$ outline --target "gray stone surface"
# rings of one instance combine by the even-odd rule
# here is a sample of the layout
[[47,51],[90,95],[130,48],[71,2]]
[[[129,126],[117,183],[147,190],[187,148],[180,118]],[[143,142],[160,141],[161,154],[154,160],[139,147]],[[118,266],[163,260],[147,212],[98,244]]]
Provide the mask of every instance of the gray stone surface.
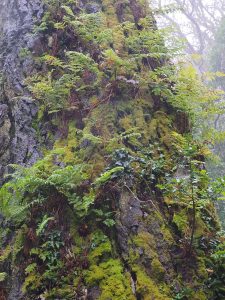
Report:
[[[120,196],[118,203],[118,210],[116,220],[116,234],[119,248],[124,261],[128,259],[130,252],[134,250],[139,252],[140,257],[136,262],[147,274],[151,276],[152,269],[151,264],[156,254],[165,271],[164,280],[169,284],[174,279],[175,271],[172,263],[170,254],[171,246],[165,239],[162,233],[162,229],[166,225],[157,203],[148,196],[145,201],[142,201],[135,196],[128,192],[123,192]],[[141,234],[146,237],[146,241],[143,239],[143,245],[138,247],[132,239],[140,234]],[[148,253],[147,249],[154,249],[155,253],[150,250]]]
[[[30,53],[34,52],[40,38],[32,34],[33,25],[36,20],[40,19],[43,12],[41,0],[1,0],[0,3],[0,185],[4,180],[4,176],[9,170],[8,164],[32,165],[39,157],[37,136],[32,124],[37,114],[37,106],[35,102],[25,87],[24,80],[25,78],[35,72],[34,64]],[[23,299],[21,288],[21,283],[22,277],[18,269],[9,265],[8,273],[11,274],[8,283],[8,300],[18,300]]]
[[[0,3],[0,76],[1,81],[0,84],[0,183],[2,182],[3,176],[8,170],[7,165],[12,163],[17,164],[23,164],[30,165],[39,157],[37,141],[35,131],[32,127],[33,118],[36,116],[37,110],[36,104],[31,98],[25,87],[24,79],[35,71],[32,57],[27,53],[34,51],[37,43],[38,39],[32,32],[34,22],[41,18],[43,12],[41,0],[2,0]],[[22,57],[22,53],[28,54]]]

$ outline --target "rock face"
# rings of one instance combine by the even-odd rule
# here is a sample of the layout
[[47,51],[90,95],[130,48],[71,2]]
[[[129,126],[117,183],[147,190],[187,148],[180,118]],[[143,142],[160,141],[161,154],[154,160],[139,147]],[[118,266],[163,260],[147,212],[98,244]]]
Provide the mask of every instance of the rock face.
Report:
[[[196,246],[203,240],[210,245],[218,226],[213,205],[207,200],[206,208],[200,208],[194,222],[191,204],[195,194],[187,195],[178,188],[176,198],[170,191],[174,176],[181,176],[178,166],[187,166],[187,161],[180,149],[191,142],[181,135],[188,129],[179,127],[176,121],[177,111],[164,96],[159,96],[156,88],[162,74],[156,72],[169,62],[163,36],[157,30],[148,2],[139,1],[89,0],[74,1],[68,0],[51,0],[46,7],[47,14],[43,14],[42,0],[0,0],[0,69],[2,73],[0,89],[0,184],[4,183],[3,175],[10,171],[8,164],[19,164],[30,168],[0,188],[0,299],[17,300],[57,299],[62,300],[107,300],[171,300],[191,289],[189,300],[212,300],[210,292],[205,287],[208,281],[205,258],[210,258],[210,247],[194,249],[191,240],[191,232],[195,229]],[[33,90],[33,100],[26,86],[26,78],[35,74],[39,85]],[[34,34],[34,24],[42,19],[45,28],[42,36]],[[207,189],[207,178],[197,187],[196,198]],[[193,147],[196,151],[191,158],[196,160],[204,150],[193,142]],[[41,157],[39,146],[49,150]],[[43,58],[38,66],[32,58]],[[165,196],[162,191],[168,187],[169,194]],[[38,138],[37,126],[40,133],[42,143]],[[190,181],[186,189],[190,191]]]
[[0,62],[1,76],[0,99],[0,141],[1,145],[0,154],[0,181],[2,181],[3,174],[7,172],[7,165],[10,163],[31,165],[39,156],[37,143],[35,132],[32,128],[32,122],[37,112],[36,105],[30,97],[29,93],[24,88],[24,79],[34,71],[34,67],[29,50],[33,51],[38,40],[38,38],[31,33],[33,27],[34,21],[41,18],[42,9],[40,0],[3,0],[0,4],[0,30],[1,34],[0,39]]

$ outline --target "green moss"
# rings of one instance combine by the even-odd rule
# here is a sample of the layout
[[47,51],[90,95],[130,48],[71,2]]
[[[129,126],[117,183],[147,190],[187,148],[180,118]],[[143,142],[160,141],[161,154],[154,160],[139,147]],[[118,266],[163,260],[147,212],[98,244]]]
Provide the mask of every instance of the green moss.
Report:
[[131,283],[131,279],[129,274],[125,271],[120,259],[116,258],[112,258],[113,254],[111,244],[108,238],[100,231],[95,231],[92,235],[92,249],[89,254],[88,258],[90,265],[89,269],[84,272],[85,283],[89,286],[99,286],[101,294],[98,300],[105,300],[109,299],[122,300],[130,299],[131,300],[135,299],[132,293]]
[[198,213],[196,217],[196,224],[195,237],[198,238],[205,235],[206,233],[207,235],[208,229],[206,223],[203,221],[199,213]]
[[75,150],[76,149],[78,145],[77,134],[77,130],[73,123],[70,123],[69,125],[68,136],[66,140],[57,140],[54,146],[55,149],[60,148],[58,149],[63,148],[64,151],[63,152],[62,161],[67,164],[76,164],[76,163],[78,159],[77,154]]
[[101,243],[99,246],[92,250],[89,256],[89,260],[91,264],[95,264],[96,263],[105,256],[110,256],[111,250],[112,252],[111,243],[108,241]]
[[173,219],[173,221],[176,225],[178,229],[181,233],[184,233],[184,231],[187,227],[188,225],[188,221],[187,210],[185,209],[182,210],[174,214]]
[[153,235],[146,231],[144,231],[137,234],[137,235],[133,237],[133,241],[135,245],[139,247],[143,247],[146,250],[150,249],[148,248],[150,247],[155,250],[156,250],[156,246],[155,242],[154,237]]
[[89,268],[85,275],[85,279],[86,283],[90,285],[91,286],[98,284],[99,282],[103,280],[106,274],[104,269],[104,265],[96,266],[98,265],[94,265]]
[[[133,243],[134,243],[136,247],[141,247],[144,252],[145,253],[141,257],[146,257],[151,260],[151,269],[150,271],[151,275],[155,280],[162,281],[165,275],[165,270],[158,257],[158,255],[156,245],[154,238],[150,233],[146,232],[142,232],[133,238]],[[141,259],[137,251],[132,250],[130,253],[129,259],[131,266],[136,266],[136,265],[140,260]]]
[[5,249],[1,251],[0,256],[0,263],[1,263],[7,260],[9,257],[12,251],[11,246],[9,245],[7,245]]
[[26,225],[25,227],[24,225],[22,228],[17,231],[15,239],[13,244],[12,259],[13,263],[14,263],[18,255],[23,248],[24,246],[25,236],[27,229]]
[[35,272],[32,272],[26,277],[24,282],[22,288],[23,293],[27,293],[29,291],[36,291],[40,288],[41,282],[41,275]]
[[132,249],[132,247],[129,251],[129,253],[127,257],[127,260],[130,266],[136,265],[134,264],[140,259],[140,255],[137,250],[138,249]]
[[111,154],[112,153],[116,151],[114,150],[120,149],[124,147],[124,144],[122,142],[121,136],[117,134],[115,134],[115,136],[107,142],[106,146],[105,147],[105,151],[107,154]]
[[[76,4],[69,0],[63,4],[68,4],[69,15],[59,8],[52,7],[51,20],[47,20],[53,25],[60,15],[66,23],[60,28],[67,28],[70,36],[66,45],[60,39],[60,48],[55,44],[56,57],[47,54],[45,69],[49,71],[46,77],[41,72],[37,74],[36,91],[49,97],[40,97],[46,105],[40,106],[38,120],[44,119],[47,113],[53,127],[60,129],[65,125],[68,136],[55,142],[53,150],[45,153],[45,157],[39,164],[36,177],[31,180],[35,188],[23,191],[29,201],[35,199],[34,206],[24,199],[19,202],[30,205],[32,216],[43,207],[56,215],[53,226],[58,226],[57,220],[70,219],[71,244],[68,249],[68,256],[75,260],[76,267],[66,271],[62,262],[62,271],[71,272],[64,280],[60,279],[51,290],[44,294],[45,299],[76,299],[75,291],[82,279],[88,287],[99,286],[101,294],[99,300],[135,300],[131,286],[131,278],[113,244],[97,227],[101,221],[94,218],[93,206],[103,208],[106,203],[114,211],[117,207],[114,202],[119,200],[121,208],[126,209],[130,199],[130,194],[120,198],[114,195],[122,191],[125,182],[133,183],[132,192],[145,196],[147,189],[142,192],[143,184],[142,164],[148,164],[145,154],[147,151],[153,162],[157,161],[162,153],[164,166],[159,168],[162,172],[151,181],[147,183],[152,191],[157,190],[153,181],[162,182],[167,169],[170,176],[174,165],[169,161],[173,153],[172,114],[176,112],[171,109],[171,114],[166,112],[164,103],[155,113],[150,86],[157,85],[157,81],[150,74],[150,66],[145,66],[145,53],[150,65],[153,47],[160,58],[162,49],[162,58],[166,61],[160,42],[162,39],[157,32],[152,30],[151,13],[148,8],[149,4],[146,0],[128,1],[101,0],[103,13],[85,14],[84,10],[76,9],[75,17],[73,10]],[[141,300],[169,300],[170,290],[164,282],[166,272],[164,265],[168,260],[168,266],[172,264],[168,249],[175,242],[167,223],[171,214],[163,214],[159,210],[149,211],[149,218],[140,218],[141,225],[136,236],[131,235],[129,242],[129,255],[126,262],[137,278],[136,291]],[[110,167],[111,156],[115,149],[124,148],[137,159],[132,163],[131,179],[122,181],[115,179],[109,190],[102,190],[92,185],[106,167]],[[37,260],[35,272],[31,271],[26,278],[23,287],[23,291],[32,291],[37,294],[40,287],[50,286],[52,278],[58,280],[58,273],[54,271],[43,274]],[[185,234],[185,230],[189,229],[190,213],[187,209],[182,209],[180,204],[173,217],[173,222],[181,233]],[[199,258],[197,269],[189,271],[187,278],[196,276],[200,282],[208,278],[204,262]],[[13,261],[15,261],[23,246],[24,230],[18,230],[13,249]],[[83,167],[76,172],[82,175],[76,184],[76,176],[72,177],[71,181],[63,183],[63,179],[69,178],[69,172],[64,172],[68,166],[74,166],[79,164]],[[203,236],[208,229],[202,219],[197,216],[195,237]],[[91,201],[79,220],[75,216],[80,204],[86,206],[83,195],[90,196]],[[85,24],[89,18],[96,27],[100,24],[102,36],[97,29],[95,34],[89,33]],[[7,260],[11,252],[11,245],[1,252],[0,262]],[[69,52],[79,48],[81,53],[74,52],[74,60],[63,60]],[[51,27],[45,35],[56,35],[57,41],[59,31]],[[45,204],[36,204],[40,194],[46,196]],[[204,293],[200,290],[194,296],[204,300]],[[68,216],[65,207],[68,203],[73,208]],[[60,180],[56,194],[54,182],[55,179]],[[105,41],[99,45],[95,43],[100,37]],[[150,143],[160,149],[152,152]],[[72,62],[77,70],[71,74]],[[67,230],[67,226],[59,222],[61,228]],[[172,277],[173,270],[168,270],[168,277]],[[104,183],[110,181],[110,174],[105,172],[108,178]],[[53,187],[55,192],[53,202],[51,192]],[[152,201],[156,202],[158,196],[156,192]],[[79,196],[81,200],[76,207],[76,200]],[[74,37],[80,47],[74,46]],[[70,243],[69,239],[64,241],[66,246]],[[162,246],[159,256],[157,247]],[[103,34],[112,35],[104,39]],[[47,112],[53,106],[56,110]],[[145,40],[149,40],[149,46],[145,44]],[[55,134],[49,133],[51,140]],[[180,142],[185,141],[180,134]],[[159,244],[159,239],[164,239],[163,243]],[[75,30],[76,23],[81,27]],[[43,183],[36,186],[38,180]],[[149,18],[144,18],[147,11]],[[62,63],[63,68],[56,66]],[[85,229],[82,236],[82,225]],[[54,250],[49,253],[54,256]],[[82,256],[86,262],[83,265]],[[46,282],[41,282],[45,276]],[[136,22],[132,24],[124,21]],[[78,121],[75,114],[79,114]],[[51,182],[47,181],[51,175]],[[53,174],[54,170],[60,171]],[[164,248],[166,253],[161,253]],[[49,53],[54,52],[50,48]],[[53,100],[52,104],[47,100]],[[60,116],[59,111],[64,113]]]
[[153,118],[150,123],[148,128],[150,136],[154,138],[160,138],[165,139],[165,137],[170,136],[169,132],[170,132],[169,128],[171,127],[171,121],[167,114],[161,111],[159,111],[155,113]]
[[[154,218],[160,226],[161,227],[164,223],[164,221],[163,216],[159,210],[154,210],[153,213]],[[152,217],[152,216],[153,215],[149,216]]]
[[152,261],[151,264],[151,269],[152,277],[160,281],[162,281],[164,278],[165,274],[165,270],[162,265],[158,258],[155,257]]
[[111,28],[115,26],[118,25],[118,20],[116,14],[115,8],[115,4],[114,1],[106,0],[104,0],[103,3],[103,9],[106,15],[107,19],[107,25],[110,29]]
[[120,125],[125,131],[133,127],[133,119],[131,115],[127,115],[129,116],[126,116],[120,119],[119,122]]
[[137,279],[136,288],[136,293],[144,300],[171,300],[173,299],[167,296],[167,295],[160,291],[158,284],[155,283],[139,266],[135,266],[134,268],[133,266],[133,270],[136,274]]
[[89,235],[85,237],[81,236],[78,231],[79,227],[78,220],[74,218],[73,214],[68,214],[68,218],[69,216],[71,219],[70,229],[70,233],[73,243],[72,249],[73,254],[78,256],[82,255],[83,248],[84,249],[85,249],[89,243],[90,236]]
[[122,54],[124,49],[124,37],[123,28],[122,30],[121,26],[118,26],[114,27],[113,33],[114,47],[114,48],[117,52],[118,53]]
[[134,244],[134,245],[143,249],[145,254],[146,255],[150,258],[152,259],[155,257],[157,257],[156,246],[155,239],[154,241],[154,236],[152,235],[148,232],[140,232],[138,235],[134,236],[132,241]]
[[195,300],[208,300],[209,298],[208,297],[204,292],[200,290],[201,291],[194,292],[192,296],[192,299]]
[[76,295],[76,291],[74,287],[70,285],[66,285],[62,287],[64,288],[54,288],[49,291],[44,293],[43,295],[44,299],[49,300],[62,299],[71,300],[75,299]]
[[171,245],[174,244],[174,239],[172,235],[170,230],[167,228],[165,224],[164,223],[161,227],[161,231],[163,235],[164,240],[169,244],[167,245]]
[[136,298],[132,295],[131,282],[129,276],[125,271],[119,259],[111,259],[111,258],[104,262],[103,262],[98,265],[92,265],[86,273],[85,276],[86,283],[90,286],[94,286],[96,285],[100,287],[101,293],[100,297],[97,299],[102,300],[112,299],[119,300],[125,300],[127,299],[132,300]]
[[6,272],[0,272],[0,282],[3,282],[7,279],[7,275],[8,276]]
[[207,268],[205,264],[205,259],[202,257],[198,257],[197,264],[197,271],[196,269],[197,276],[204,280],[207,280],[208,279],[208,275]]

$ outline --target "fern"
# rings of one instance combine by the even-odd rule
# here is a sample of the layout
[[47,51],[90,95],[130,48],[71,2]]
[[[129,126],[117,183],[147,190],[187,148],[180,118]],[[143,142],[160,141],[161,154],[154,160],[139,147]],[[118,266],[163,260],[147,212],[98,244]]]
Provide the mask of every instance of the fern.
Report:
[[31,263],[33,264],[29,264],[26,268],[25,271],[26,275],[32,273],[36,270],[37,264],[35,263]]
[[45,214],[42,220],[38,225],[36,232],[37,236],[41,235],[43,232],[49,221],[55,220],[54,219],[54,217],[49,217],[46,215]]
[[62,4],[61,8],[64,9],[67,14],[72,17],[76,17],[75,16],[72,10],[69,6],[63,5]]
[[92,193],[88,194],[90,195],[84,195],[83,197],[79,196],[76,194],[70,195],[68,198],[69,203],[73,206],[74,211],[77,216],[82,218],[83,217],[88,215],[88,212],[90,208],[94,202],[95,198],[95,195]]
[[[36,98],[40,100],[48,111],[56,111],[68,107],[68,100],[72,90],[76,87],[76,92],[81,92],[89,90],[93,90],[97,88],[102,75],[93,59],[89,56],[79,52],[73,51],[68,51],[65,53],[66,59],[64,62],[58,58],[47,54],[42,57],[41,61],[49,66],[49,72],[45,75],[35,75],[26,81],[30,90]],[[58,72],[57,78],[54,78],[54,74],[53,72],[56,68]],[[87,76],[84,78],[84,73]]]
[[7,277],[7,273],[3,272],[1,272],[0,275],[0,282],[1,282],[5,281]]
[[98,186],[102,185],[106,183],[114,178],[118,177],[124,170],[124,167],[121,167],[117,166],[119,167],[114,167],[114,168],[109,170],[104,173],[98,178],[96,179],[95,184]]

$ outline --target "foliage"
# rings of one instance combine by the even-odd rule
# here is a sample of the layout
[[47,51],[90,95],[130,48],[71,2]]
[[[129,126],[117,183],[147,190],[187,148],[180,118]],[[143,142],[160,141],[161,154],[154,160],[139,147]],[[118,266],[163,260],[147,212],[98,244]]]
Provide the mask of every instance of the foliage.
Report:
[[113,212],[109,211],[104,211],[104,209],[103,208],[99,209],[93,209],[93,212],[96,217],[96,220],[97,222],[99,218],[101,222],[108,227],[113,227],[116,223],[114,219],[113,220],[114,215]]
[[211,275],[209,279],[209,287],[213,292],[213,300],[217,300],[221,299],[225,297],[225,288],[224,290],[225,278],[224,274],[225,268],[225,247],[224,243],[218,245],[216,250],[212,255],[212,260],[209,265],[209,266],[212,270]]
[[52,164],[52,171],[47,164],[49,157],[47,157],[42,161],[40,161],[31,168],[18,168],[16,172],[14,173],[11,181],[4,185],[0,192],[0,194],[2,209],[7,216],[22,222],[25,217],[28,209],[35,205],[39,205],[46,201],[51,194],[51,192],[58,191],[56,192],[67,197],[69,203],[72,203],[75,213],[80,217],[87,213],[88,208],[93,202],[93,192],[81,195],[76,195],[76,188],[88,177],[83,170],[84,166],[80,165],[68,166],[64,168],[58,168]]
[[204,167],[204,162],[197,160],[201,152],[201,149],[197,143],[190,142],[188,138],[185,138],[174,132],[174,140],[175,138],[174,146],[179,154],[177,161],[177,175],[167,176],[165,182],[157,185],[157,186],[167,197],[171,197],[175,202],[180,203],[187,209],[178,215],[174,214],[173,219],[179,230],[184,233],[187,228],[188,220],[186,216],[187,213],[191,208],[192,212],[191,220],[189,220],[189,225],[191,229],[188,237],[190,245],[189,251],[192,251],[192,248],[194,240],[194,236],[196,228],[197,216],[207,204],[210,198],[210,191],[207,189],[210,182],[210,179]]
[[2,282],[6,280],[7,274],[8,273],[2,272],[0,274],[0,282]]
[[54,219],[53,217],[49,217],[46,215],[45,214],[42,220],[38,225],[38,227],[36,231],[37,236],[38,236],[43,232],[49,221],[55,220]]
[[124,171],[124,168],[122,167],[116,166],[118,167],[115,167],[109,170],[104,173],[98,178],[97,179],[95,183],[98,185],[104,184],[108,181],[118,177],[120,173]]
[[193,296],[193,290],[189,288],[183,288],[180,292],[176,294],[175,298],[172,300],[182,300],[189,299],[189,297]]
[[198,73],[193,66],[189,65],[184,65],[177,70],[176,75],[177,80],[173,87],[175,93],[168,99],[171,101],[172,105],[183,111],[187,112],[188,116],[192,119],[192,127],[193,125],[198,137],[201,136],[207,139],[213,139],[213,134],[210,135],[209,122],[214,118],[216,114],[223,112],[222,103],[218,101],[223,93],[221,90],[216,90],[210,87],[206,86],[203,79],[199,77]]
[[[20,229],[26,223],[24,250],[28,258],[24,266],[26,277],[23,287],[26,297],[74,299],[81,297],[87,288],[99,286],[101,294],[98,299],[134,299],[131,282],[139,298],[146,298],[150,295],[158,299],[169,299],[169,292],[163,290],[164,284],[156,284],[155,280],[161,283],[167,271],[156,254],[151,260],[142,259],[140,253],[138,262],[132,265],[127,253],[119,253],[115,237],[114,226],[119,218],[118,205],[123,193],[136,202],[134,209],[141,210],[140,223],[154,231],[155,226],[148,226],[148,218],[158,212],[157,221],[161,219],[160,233],[171,245],[174,241],[169,229],[177,225],[182,237],[188,235],[189,247],[192,248],[197,219],[201,220],[209,195],[207,188],[208,178],[202,162],[203,150],[198,142],[194,142],[192,137],[172,133],[176,128],[176,112],[191,114],[196,110],[203,111],[208,102],[216,100],[216,95],[206,90],[191,68],[178,70],[168,61],[175,53],[169,53],[164,42],[164,32],[156,29],[150,13],[146,15],[127,1],[113,5],[104,1],[95,5],[105,6],[103,12],[89,13],[86,4],[81,8],[77,1],[46,0],[47,11],[36,30],[43,33],[43,37],[49,45],[43,56],[36,59],[38,73],[27,79],[28,88],[40,103],[39,118],[50,129],[54,146],[52,150],[43,150],[43,158],[30,167],[14,167],[15,171],[0,190],[1,211],[14,227]],[[135,224],[128,232],[128,236],[138,241]],[[120,4],[129,11],[130,18],[124,14],[119,21]],[[175,210],[167,211],[165,201],[171,198]],[[187,176],[180,179],[176,172],[180,169],[187,171]],[[155,246],[151,242],[151,234],[146,234],[150,249]],[[150,263],[152,274],[147,274],[145,265]],[[185,224],[181,220],[181,210],[185,217]],[[182,246],[177,238],[177,248]],[[62,126],[65,134],[59,134]],[[127,226],[121,218],[121,226]],[[170,224],[164,224],[164,217]],[[124,239],[125,245],[130,242]],[[185,230],[192,229],[191,233]]]
[[[98,244],[95,243],[95,247],[91,250],[89,255],[90,267],[85,273],[85,280],[89,287],[94,286],[97,284],[100,288],[101,294],[98,299],[114,298],[112,299],[128,299],[133,300],[134,298],[129,282],[129,277],[124,274],[123,266],[119,259],[111,258],[112,249],[110,241],[105,237],[99,234],[98,235]],[[102,240],[99,240],[100,236]]]
[[[28,291],[32,292],[38,289],[43,290],[50,285],[53,285],[57,283],[57,279],[59,271],[63,268],[63,263],[61,259],[60,250],[64,245],[60,232],[56,230],[43,234],[43,232],[41,238],[42,244],[41,242],[38,248],[31,248],[30,253],[32,259],[32,263],[27,266],[25,270],[27,276],[24,283],[23,288],[24,292],[28,292]],[[39,276],[40,280],[32,282],[31,278],[35,278],[35,276]],[[40,260],[42,263],[42,271],[40,274],[39,267],[37,261],[40,265]]]
[[[100,73],[95,62],[89,56],[79,52],[73,51],[67,51],[65,54],[66,60],[64,62],[57,58],[52,56],[46,55],[42,56],[42,61],[51,67],[47,75],[37,74],[27,80],[31,90],[35,97],[41,101],[48,110],[49,112],[66,108],[69,104],[69,100],[71,96],[72,90],[76,89],[76,92],[80,92],[88,90],[94,90],[98,86],[98,82],[100,78]],[[54,76],[54,70],[57,69],[58,74],[57,76],[57,80]],[[76,103],[72,104],[76,106]],[[58,76],[60,74],[62,76]]]

